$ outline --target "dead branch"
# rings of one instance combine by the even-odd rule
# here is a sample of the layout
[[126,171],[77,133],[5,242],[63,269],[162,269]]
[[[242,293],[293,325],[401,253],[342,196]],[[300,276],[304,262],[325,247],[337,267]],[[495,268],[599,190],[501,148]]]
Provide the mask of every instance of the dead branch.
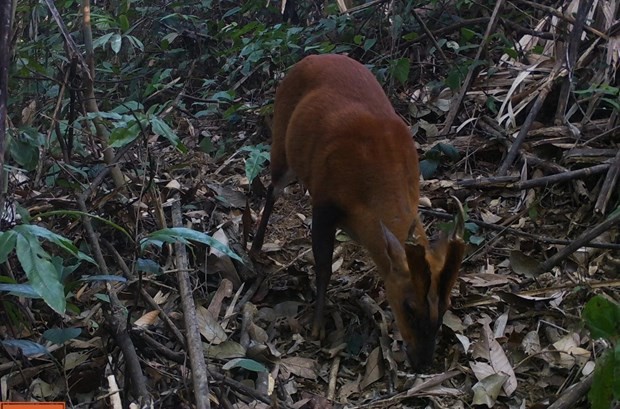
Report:
[[518,153],[527,135],[555,82],[555,80],[561,76],[566,75],[566,71],[562,69],[563,63],[563,59],[558,59],[548,78],[542,87],[526,119],[521,127],[517,136],[507,154],[497,173],[498,176],[505,176],[508,170],[512,165],[516,159]]
[[[106,287],[110,302],[110,308],[106,310],[106,323],[118,346],[120,347],[125,359],[127,378],[131,381],[132,391],[135,399],[139,401],[141,408],[143,404],[149,406],[152,404],[152,399],[147,389],[145,376],[142,372],[139,359],[127,329],[127,322],[124,316],[125,309],[118,298],[116,290],[109,282],[106,282]],[[100,274],[105,275],[109,275],[109,270],[103,256],[97,235],[93,227],[89,216],[82,216],[82,221],[87,238],[98,266]],[[78,206],[84,214],[88,214],[88,210],[86,204],[85,199],[88,195],[84,195],[87,190],[77,197]]]
[[[185,339],[181,332],[174,323],[170,317],[153,298],[138,282],[141,297],[144,299],[151,308],[159,312],[159,316],[172,332],[177,340],[181,345],[185,345]],[[103,240],[103,243],[106,248],[113,256],[124,275],[129,281],[136,281],[136,279],[127,265],[114,246],[108,240]]]
[[609,200],[616,185],[618,181],[620,173],[620,149],[619,149],[608,171],[602,186],[594,208],[595,212],[600,214],[604,214]]
[[518,182],[506,187],[520,190],[536,187],[543,187],[552,184],[564,182],[593,175],[604,172],[611,166],[608,162],[603,164],[597,165],[591,167],[575,170],[534,179],[527,180],[522,182]]
[[[499,231],[518,236],[527,238],[541,243],[563,245],[569,245],[572,241],[558,239],[550,237],[532,234],[516,229],[489,223],[471,218],[467,220],[481,227],[496,231]],[[430,215],[439,219],[447,220],[451,220],[454,218],[451,214],[430,209],[420,208],[421,213]],[[582,246],[587,247],[605,249],[620,250],[620,244],[612,243],[587,243]]]
[[572,242],[557,253],[556,254],[540,264],[539,268],[540,272],[545,272],[550,270],[564,259],[568,257],[579,248],[585,245],[620,222],[620,206],[607,219],[583,233]]
[[[179,285],[179,292],[181,297],[182,303],[185,327],[187,338],[187,350],[189,354],[196,405],[197,409],[210,409],[209,390],[207,367],[204,356],[200,333],[198,329],[198,322],[196,314],[196,309],[193,297],[192,284],[188,273],[189,263],[187,256],[185,244],[178,242],[175,244],[176,264],[178,269],[177,278]],[[179,194],[175,193],[175,200],[172,205],[172,223],[175,228],[183,225]]]
[[[447,135],[450,131],[453,123],[461,107],[465,95],[469,89],[474,76],[479,71],[480,65],[472,64],[469,69],[467,75],[462,84],[459,92],[451,102],[451,106],[450,110],[446,116],[446,120],[443,128],[440,133],[440,135]],[[497,1],[482,41],[474,59],[474,61],[479,61],[482,55],[483,51],[485,51],[490,37],[493,33],[497,24],[499,13],[504,3],[504,0]]]
[[[552,7],[541,4],[539,2],[535,2],[527,0],[517,0],[517,2],[524,4],[536,9],[542,10],[547,13],[555,16],[571,24],[575,25],[577,20],[573,17],[565,14]],[[585,25],[583,29],[596,36],[601,38],[606,41],[609,41],[609,36],[589,26]]]
[[458,186],[470,188],[490,188],[501,187],[509,189],[522,190],[537,187],[543,187],[552,184],[560,183],[593,175],[603,172],[610,168],[610,163],[601,164],[586,168],[554,174],[552,175],[524,181],[520,182],[518,176],[498,176],[485,178],[467,179],[458,180],[456,183]]
[[[588,10],[592,7],[593,0],[587,1],[580,1],[578,6],[577,17],[570,35],[567,51],[566,62],[567,68],[571,73],[575,71],[579,48],[581,42],[581,38]],[[565,122],[566,110],[568,103],[571,90],[573,86],[572,81],[572,75],[563,77],[563,79],[555,115],[555,123],[560,124]]]
[[576,407],[577,402],[584,398],[584,397],[590,389],[593,381],[593,372],[587,376],[581,379],[578,383],[574,384],[571,388],[566,391],[552,404],[547,409],[567,409]]
[[9,50],[9,40],[11,28],[12,2],[5,1],[0,4],[0,50],[4,50],[0,55],[0,216],[3,216],[5,212],[5,196],[7,189],[6,181],[4,173],[4,168],[6,144],[6,131],[8,103],[8,74],[11,54]]

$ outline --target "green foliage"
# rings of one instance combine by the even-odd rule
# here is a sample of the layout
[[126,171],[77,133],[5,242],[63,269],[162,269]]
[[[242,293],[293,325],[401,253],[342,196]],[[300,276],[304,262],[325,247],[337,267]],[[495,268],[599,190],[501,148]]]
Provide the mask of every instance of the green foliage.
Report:
[[205,233],[182,227],[178,227],[174,228],[166,228],[151,233],[146,237],[140,241],[140,247],[143,252],[150,244],[160,248],[165,242],[170,244],[178,242],[187,245],[192,241],[204,244],[211,247],[232,258],[243,263],[242,259],[227,246]]
[[[476,224],[472,222],[469,222],[469,214],[470,210],[466,203],[464,206],[463,204],[464,212],[464,235],[463,240],[467,243],[469,243],[477,246],[484,242],[484,237],[477,234],[480,232],[480,227]],[[456,217],[454,221],[446,222],[439,223],[439,229],[447,234],[453,231],[456,225]]]
[[458,160],[459,156],[459,152],[452,145],[440,142],[435,145],[424,154],[424,158],[420,162],[420,170],[424,179],[429,179],[433,177],[439,166],[442,161],[445,158],[452,161]]
[[610,344],[610,348],[603,352],[597,359],[593,382],[588,397],[593,409],[606,409],[612,406],[611,402],[620,400],[620,305],[614,301],[600,295],[596,295],[586,305],[583,312],[583,318],[591,333],[593,338],[603,338]]
[[[94,260],[89,256],[83,253],[69,240],[62,236],[52,232],[45,228],[34,225],[19,225],[10,230],[0,233],[0,263],[6,262],[10,254],[15,251],[18,260],[28,279],[28,284],[7,283],[0,286],[0,290],[35,298],[40,297],[55,311],[60,314],[64,314],[66,306],[64,285],[63,280],[66,276],[65,272],[67,268],[59,257],[54,257],[47,252],[40,243],[40,239],[44,239],[52,243],[80,261],[84,261],[95,264]],[[75,268],[68,267],[70,272]]]
[[269,152],[270,146],[263,144],[259,144],[255,146],[249,146],[242,149],[249,152],[248,157],[245,162],[245,166],[246,176],[250,184],[251,184],[254,179],[261,173],[265,166],[265,164],[269,159]]

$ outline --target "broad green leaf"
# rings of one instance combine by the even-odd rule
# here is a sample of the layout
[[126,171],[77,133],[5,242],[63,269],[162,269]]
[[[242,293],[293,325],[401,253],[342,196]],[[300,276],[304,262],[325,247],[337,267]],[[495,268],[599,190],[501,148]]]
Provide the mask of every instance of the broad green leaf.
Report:
[[164,137],[170,141],[174,147],[178,149],[182,153],[186,153],[187,149],[181,142],[179,138],[173,130],[163,120],[156,116],[151,116],[150,121],[153,132],[158,135]]
[[409,77],[410,67],[410,62],[408,58],[402,58],[397,60],[393,67],[392,74],[400,83],[404,85],[407,81]]
[[223,253],[234,259],[242,262],[241,258],[226,246],[205,233],[182,227],[178,227],[174,228],[167,228],[156,231],[150,234],[139,243],[142,250],[150,244],[160,247],[162,243],[174,243],[179,242],[185,244],[189,244],[189,240],[201,243],[213,247]]
[[122,38],[120,34],[115,33],[112,37],[111,39],[111,43],[110,43],[112,51],[116,54],[120,53],[122,42]]
[[268,152],[255,149],[250,151],[248,158],[245,163],[245,168],[246,176],[250,183],[260,174],[264,167],[265,162],[269,161],[269,152]]
[[108,33],[98,38],[93,41],[93,49],[95,49],[100,46],[102,46],[103,47],[110,39],[114,33]]
[[140,134],[140,129],[137,123],[133,122],[131,126],[119,127],[114,128],[110,134],[109,141],[109,146],[113,147],[118,148],[122,147],[134,141]]
[[79,259],[89,262],[96,265],[96,262],[89,256],[79,251],[77,247],[68,239],[45,228],[37,225],[20,225],[13,228],[16,232],[27,235],[30,234],[50,241]]
[[137,271],[140,271],[152,274],[161,274],[161,269],[160,265],[153,260],[149,259],[141,258],[136,259],[136,267]]
[[46,330],[43,334],[43,337],[54,344],[61,345],[67,341],[76,338],[81,334],[82,330],[79,328],[54,328]]
[[583,312],[583,316],[587,326],[590,330],[593,338],[603,338],[610,340],[620,337],[620,305],[603,296],[597,295],[590,300],[586,305]]
[[123,32],[126,32],[129,28],[129,22],[127,16],[123,14],[124,15],[120,15],[118,20],[119,24],[120,27]]
[[242,368],[250,371],[257,372],[266,372],[267,370],[265,366],[258,362],[254,360],[246,358],[236,358],[229,361],[223,365],[222,369],[229,370],[235,368]]
[[35,299],[40,299],[41,297],[34,289],[31,285],[27,284],[18,284],[4,283],[0,285],[0,292],[7,292],[11,294],[19,297],[23,297]]
[[11,348],[17,348],[22,351],[25,356],[30,356],[44,354],[49,354],[49,352],[45,346],[31,341],[18,339],[9,339],[1,341],[4,347]]
[[[597,360],[592,385],[588,394],[588,398],[591,404],[591,409],[609,409],[614,395],[618,396],[619,380],[615,376],[615,369],[620,365],[620,361],[616,360],[613,353],[608,350],[603,353]],[[613,390],[615,386],[616,391]]]
[[419,162],[420,170],[424,179],[430,179],[435,173],[438,167],[439,163],[439,161],[432,159],[425,159]]
[[6,262],[10,253],[14,250],[16,243],[16,238],[17,234],[13,230],[10,230],[0,233],[0,264]]
[[60,314],[64,314],[66,306],[64,288],[62,284],[59,280],[58,273],[50,260],[49,254],[43,249],[35,236],[30,234],[19,234],[17,238],[16,252],[18,259],[32,286],[35,290],[52,309]]

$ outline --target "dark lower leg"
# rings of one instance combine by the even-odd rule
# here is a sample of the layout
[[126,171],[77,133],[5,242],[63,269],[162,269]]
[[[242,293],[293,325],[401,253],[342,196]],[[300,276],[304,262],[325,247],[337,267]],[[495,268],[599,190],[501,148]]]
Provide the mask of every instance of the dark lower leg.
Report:
[[319,338],[323,324],[323,320],[326,292],[330,279],[331,273],[335,235],[336,223],[340,213],[336,207],[332,206],[321,206],[313,209],[312,232],[312,243],[315,262],[317,295],[315,305],[315,311],[312,332],[312,338]]
[[250,252],[254,254],[259,252],[261,250],[264,240],[265,233],[269,218],[272,211],[275,202],[274,187],[273,182],[268,189],[265,206],[262,215],[259,225],[254,238]]

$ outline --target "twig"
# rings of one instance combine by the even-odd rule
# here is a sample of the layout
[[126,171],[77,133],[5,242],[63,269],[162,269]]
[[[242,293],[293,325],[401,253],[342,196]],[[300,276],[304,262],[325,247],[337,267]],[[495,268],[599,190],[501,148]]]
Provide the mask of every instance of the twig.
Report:
[[562,123],[566,122],[566,111],[572,86],[572,78],[577,60],[581,38],[588,10],[591,8],[593,0],[587,1],[580,1],[577,10],[577,17],[569,37],[569,43],[566,52],[566,66],[571,75],[564,77],[557,104],[555,119],[556,124]]
[[601,173],[609,169],[610,165],[611,164],[606,163],[598,165],[590,167],[567,172],[557,174],[524,181],[515,183],[506,187],[513,188],[518,190],[529,189],[529,188],[546,186],[552,184],[568,181]]
[[[481,227],[496,231],[500,231],[519,236],[528,238],[541,243],[564,245],[569,245],[571,241],[564,240],[543,236],[536,235],[512,228],[501,226],[470,218],[467,220]],[[447,220],[452,220],[453,216],[447,213],[428,209],[420,208],[421,213],[430,215],[437,218]],[[612,243],[588,243],[582,245],[585,247],[607,249],[620,250],[620,244]]]
[[513,164],[522,145],[528,133],[551,89],[555,81],[558,77],[566,75],[566,70],[562,69],[564,62],[564,58],[559,58],[552,70],[548,78],[541,88],[537,97],[524,122],[521,127],[517,136],[507,154],[497,173],[498,176],[505,176],[509,168]]
[[590,389],[593,381],[593,373],[589,374],[589,375],[582,379],[570,389],[566,391],[552,404],[547,409],[565,409],[572,408],[576,407],[576,403],[583,398]]
[[609,200],[614,189],[618,181],[620,173],[620,149],[619,149],[608,171],[602,186],[597,200],[594,208],[595,212],[600,214],[604,214]]
[[[185,339],[180,331],[176,326],[169,316],[144,288],[140,285],[140,294],[150,307],[159,312],[159,316],[172,332],[177,340],[181,345],[185,345]],[[109,241],[103,239],[103,243],[106,248],[114,257],[123,274],[127,279],[133,281],[137,279],[134,276],[119,253]]]
[[444,62],[452,66],[451,61],[445,54],[442,47],[438,43],[435,37],[432,33],[428,28],[425,23],[420,17],[417,12],[413,7],[411,11],[415,19],[429,38],[433,44],[435,48],[440,54]]
[[[106,282],[106,287],[110,302],[110,308],[106,312],[106,322],[113,337],[120,348],[124,356],[126,364],[126,373],[131,381],[132,389],[134,395],[141,405],[148,405],[152,404],[152,399],[147,388],[145,378],[142,372],[139,359],[137,355],[136,350],[127,331],[127,322],[123,317],[125,309],[118,298],[116,290],[112,286],[110,282]],[[90,245],[101,274],[108,275],[109,273],[98,239],[93,227],[89,216],[82,216],[82,220],[87,239]],[[86,193],[90,189],[87,189],[77,197],[77,202],[80,209],[84,214],[88,214],[88,210],[85,203]]]
[[607,219],[583,233],[572,242],[557,253],[539,265],[539,269],[542,273],[550,270],[570,255],[579,248],[583,246],[609,229],[620,222],[620,207],[618,207]]
[[[476,64],[472,64],[470,67],[459,92],[455,98],[451,102],[451,108],[447,115],[443,128],[440,133],[440,135],[446,135],[449,133],[453,123],[462,105],[462,102],[467,91],[468,91],[475,74],[479,71],[480,66]],[[498,0],[495,5],[492,15],[488,24],[481,44],[477,51],[474,61],[479,61],[488,43],[490,37],[493,33],[498,20],[499,12],[504,4],[504,0]]]
[[590,167],[556,174],[528,180],[522,182],[518,181],[519,177],[515,176],[498,176],[485,178],[469,179],[463,179],[456,182],[457,186],[472,188],[484,188],[503,187],[509,189],[522,190],[537,187],[547,186],[548,185],[568,181],[601,173],[610,168],[610,163],[604,163]]
[[[196,405],[197,409],[210,409],[209,388],[207,374],[207,366],[205,362],[200,334],[198,328],[198,324],[191,282],[188,272],[188,263],[186,248],[183,243],[175,242],[176,263],[178,270],[177,277],[179,285],[179,291],[182,302],[185,327],[187,338],[187,349],[189,354]],[[176,192],[174,201],[172,204],[172,225],[175,227],[182,226],[182,218],[179,194]]]
[[0,3],[0,47],[3,51],[0,56],[0,220],[2,220],[5,212],[5,194],[7,190],[7,186],[4,171],[6,143],[6,131],[8,104],[8,74],[11,56],[9,39],[11,30],[12,1],[5,1]]
[[[563,13],[552,7],[544,5],[539,2],[535,2],[527,0],[516,0],[520,3],[525,4],[533,8],[539,9],[544,11],[572,24],[575,25],[576,19]],[[601,38],[606,41],[609,41],[609,36],[587,25],[582,28],[594,35]]]

